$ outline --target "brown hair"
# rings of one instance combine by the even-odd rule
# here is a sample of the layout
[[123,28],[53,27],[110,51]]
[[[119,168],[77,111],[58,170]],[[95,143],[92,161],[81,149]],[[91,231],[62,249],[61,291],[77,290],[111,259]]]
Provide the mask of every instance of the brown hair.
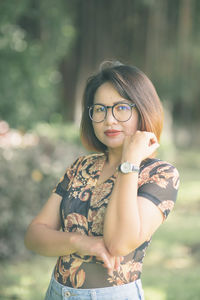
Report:
[[104,144],[99,141],[95,135],[91,119],[89,118],[88,109],[93,103],[95,93],[100,86],[106,82],[110,82],[122,97],[135,103],[139,116],[139,123],[138,130],[152,132],[154,133],[159,141],[163,125],[163,108],[154,86],[148,77],[140,70],[134,66],[124,65],[118,62],[114,62],[103,68],[99,72],[88,79],[84,93],[83,100],[83,110],[81,124],[81,139],[84,146],[89,150],[94,150],[100,152],[105,152],[107,148]]

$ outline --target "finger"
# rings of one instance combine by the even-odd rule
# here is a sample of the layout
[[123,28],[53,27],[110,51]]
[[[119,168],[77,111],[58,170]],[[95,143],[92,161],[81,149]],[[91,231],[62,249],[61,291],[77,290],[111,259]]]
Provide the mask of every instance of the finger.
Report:
[[152,152],[156,151],[160,146],[158,143],[155,143],[150,146]]
[[111,260],[110,262],[110,260],[106,254],[105,253],[101,253],[103,254],[100,256],[100,259],[104,262],[103,266],[108,269],[113,269],[113,265]]
[[120,266],[120,257],[115,257],[115,264],[114,268],[117,270],[119,270]]
[[109,262],[110,261],[112,267],[110,268],[115,269],[115,265],[116,257],[114,256],[110,256]]
[[149,145],[157,143],[155,144],[158,144],[158,140],[157,140],[156,136],[154,136],[150,138],[149,141]]
[[120,264],[124,259],[124,257],[122,256],[120,256]]
[[108,269],[108,274],[109,276],[113,276],[113,269]]

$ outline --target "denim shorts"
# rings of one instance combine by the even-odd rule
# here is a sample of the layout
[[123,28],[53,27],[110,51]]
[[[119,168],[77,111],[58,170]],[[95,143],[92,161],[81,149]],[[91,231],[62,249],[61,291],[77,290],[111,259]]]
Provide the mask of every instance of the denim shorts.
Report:
[[107,287],[103,288],[87,289],[78,289],[65,286],[59,283],[55,280],[53,274],[46,294],[45,300],[144,300],[144,295],[142,287],[141,280],[137,280],[131,283],[118,286]]

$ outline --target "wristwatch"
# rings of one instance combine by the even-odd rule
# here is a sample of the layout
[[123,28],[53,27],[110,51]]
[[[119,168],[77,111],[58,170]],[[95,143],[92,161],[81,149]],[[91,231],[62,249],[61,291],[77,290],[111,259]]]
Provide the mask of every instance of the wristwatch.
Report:
[[134,165],[131,163],[127,161],[122,163],[121,163],[118,168],[118,170],[124,174],[130,173],[133,172],[139,172],[140,167],[139,169],[139,167]]

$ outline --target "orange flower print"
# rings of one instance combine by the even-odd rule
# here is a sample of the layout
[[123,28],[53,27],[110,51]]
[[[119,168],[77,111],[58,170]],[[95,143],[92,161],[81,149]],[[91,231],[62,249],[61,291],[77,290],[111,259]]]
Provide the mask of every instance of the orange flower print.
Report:
[[70,255],[73,260],[77,260],[78,259],[83,262],[87,262],[88,263],[92,261],[93,257],[93,256],[84,255],[80,255],[80,254],[75,253]]
[[54,274],[56,280],[58,281],[59,275],[63,276],[62,277],[63,282],[65,285],[70,274],[70,271],[68,269],[66,270],[63,264],[63,263],[60,258],[59,259],[56,266]]
[[[140,175],[139,179],[138,184],[139,187],[147,183],[154,183],[161,187],[162,188],[166,188],[169,182],[169,179],[175,180],[174,179],[175,176],[177,182],[177,177],[178,173],[176,169],[169,164],[162,161],[157,161],[144,169]],[[156,169],[155,170],[155,171],[152,170]]]
[[164,200],[166,201],[162,201],[158,206],[159,207],[161,211],[165,213],[167,210],[171,211],[172,210],[174,206],[174,202],[170,200]]
[[98,209],[99,210],[94,210],[90,209],[89,211],[88,218],[88,222],[92,222],[91,227],[91,231],[96,234],[99,235],[103,235],[103,224],[105,213],[105,207],[103,206]]
[[[82,263],[82,260],[78,259],[74,259],[72,263],[71,264],[70,271],[69,269],[70,275],[70,280],[72,284],[72,285],[75,289],[77,286],[77,276],[78,272],[77,272]],[[78,279],[79,279],[79,286],[80,288],[80,283],[82,282],[81,286],[83,284],[84,280],[84,276],[86,276],[81,272]],[[82,278],[81,276],[82,273]]]
[[121,264],[120,267],[120,271],[118,272],[114,271],[113,276],[109,276],[108,280],[109,282],[115,284],[113,285],[118,285],[128,283],[138,279],[138,275],[142,270],[142,263],[138,262],[130,261],[125,264]]
[[62,257],[62,259],[64,263],[68,263],[70,260],[70,255],[66,255]]
[[101,204],[105,204],[104,205],[108,203],[111,189],[112,189],[112,181],[108,182],[105,182],[103,185],[101,184],[97,186],[96,187],[93,191],[92,195],[91,196],[91,205],[93,208],[97,208],[103,205]]
[[[65,176],[61,179],[58,185],[57,193],[62,196],[63,200],[61,203],[61,218],[62,230],[68,232],[74,232],[90,236],[103,236],[103,226],[106,208],[112,192],[116,178],[115,174],[104,182],[98,184],[98,179],[106,159],[106,154],[92,154],[78,159],[71,167],[67,169]],[[111,276],[107,274],[107,271],[101,266],[103,261],[98,260],[95,256],[81,255],[79,252],[64,256],[58,258],[54,273],[56,279],[59,283],[76,288],[88,288],[88,283],[94,280],[93,276],[95,276],[98,285],[104,286],[106,280],[108,286],[114,286],[121,285],[132,282],[141,277],[143,259],[150,241],[146,241],[132,252],[125,256],[123,262],[121,262],[119,270],[115,270]],[[138,193],[147,198],[157,205],[166,217],[170,210],[172,210],[175,202],[179,183],[179,176],[178,172],[173,166],[166,162],[155,159],[150,159],[144,162],[139,175],[138,188]]]
[[76,188],[82,186],[82,182],[81,179],[77,178],[79,177],[74,177],[73,180],[73,188]]
[[93,178],[89,178],[87,182],[87,184],[86,188],[91,188],[91,185],[92,187],[95,183],[95,180]]
[[78,288],[82,286],[85,280],[85,273],[83,269],[82,269],[77,273],[76,278],[76,288]]
[[84,202],[89,200],[91,195],[91,191],[89,190],[83,190],[80,194],[79,196],[80,200]]
[[[79,229],[85,228],[85,230],[88,230],[88,223],[86,217],[80,214],[76,213],[72,213],[68,215],[64,222],[66,231],[70,231],[71,228],[75,226],[76,232]],[[84,233],[84,229],[80,231]]]
[[178,190],[179,184],[180,183],[178,170],[176,169],[174,169],[174,176],[172,180],[173,181],[173,185],[174,189]]

